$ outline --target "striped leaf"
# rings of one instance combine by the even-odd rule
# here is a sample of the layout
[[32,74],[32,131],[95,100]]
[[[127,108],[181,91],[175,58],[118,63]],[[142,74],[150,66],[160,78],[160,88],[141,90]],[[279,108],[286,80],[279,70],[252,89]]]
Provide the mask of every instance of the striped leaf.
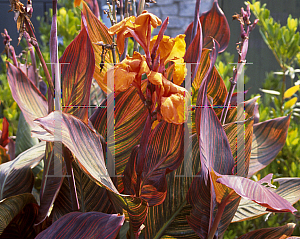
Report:
[[27,77],[23,72],[23,71],[8,62],[6,62],[7,73],[7,77],[13,97],[16,102],[23,113],[26,120],[30,127],[34,128],[37,125],[33,121],[37,118],[47,115],[48,109],[47,100],[36,87]]
[[145,228],[143,231],[144,237],[148,239],[169,237],[174,238],[199,238],[189,225],[186,219],[189,215],[192,208],[186,201],[186,195],[193,178],[191,175],[196,175],[200,168],[200,164],[199,143],[196,134],[194,134],[190,143],[191,143],[192,148],[187,150],[185,160],[178,168],[166,176],[168,187],[166,198],[162,204],[154,207],[149,208],[147,217],[145,223]]
[[225,15],[219,6],[217,0],[214,0],[213,6],[212,6],[211,10],[203,14],[200,18],[201,24],[202,24],[203,36],[204,43],[203,44],[203,48],[206,48],[211,49],[213,46],[212,38],[214,38],[220,45],[220,47],[218,51],[219,53],[224,51],[227,47],[229,43],[230,35],[230,29]]
[[62,97],[62,102],[63,112],[71,114],[81,119],[83,122],[87,123],[88,119],[88,114],[89,98],[92,79],[94,73],[95,63],[95,59],[92,44],[89,38],[87,33],[86,28],[82,28],[79,34],[70,44],[66,49],[63,55],[60,59],[61,66],[62,84],[62,88],[63,92]]
[[40,205],[37,218],[35,223],[38,225],[42,223],[46,218],[50,209],[52,206],[56,198],[63,181],[66,171],[64,158],[62,156],[62,144],[59,142],[51,143],[53,142],[46,142],[46,148],[44,162],[44,167],[43,174],[42,183],[40,191]]
[[[280,185],[274,192],[292,204],[294,204],[300,200],[300,178],[277,178],[279,179],[274,179],[273,182],[278,182]],[[246,199],[242,199],[240,203],[237,211],[232,221],[233,222],[237,222],[255,218],[263,215],[267,213],[266,208]]]
[[[100,64],[102,61],[101,57],[102,53],[102,46],[95,44],[102,41],[104,45],[105,44],[113,44],[112,36],[108,34],[108,28],[94,15],[85,2],[83,2],[83,8],[82,12],[83,18],[83,24],[87,30],[88,34],[94,50],[95,58],[95,66],[94,77],[101,88],[105,93],[110,93],[112,89],[107,89],[107,84],[104,80],[104,75],[107,70],[107,64],[105,64],[101,72],[100,68]],[[113,55],[111,50],[108,50],[105,56],[105,63],[113,63]],[[116,62],[119,61],[117,53],[116,56]]]
[[[62,143],[74,154],[76,162],[79,166],[92,180],[99,185],[104,187],[113,192],[119,194],[112,181],[108,174],[105,164],[100,136],[89,127],[85,124],[79,119],[73,116],[66,113],[61,114],[57,111],[54,111],[47,116],[34,121],[46,130],[53,135],[55,131],[55,121],[59,121],[61,124],[61,131]],[[54,141],[54,137],[45,137],[42,133],[40,136],[41,140]],[[36,134],[40,133],[37,130]]]
[[89,212],[85,213],[77,212],[73,212],[64,216],[51,225],[51,226],[37,235],[36,239],[47,238],[62,238],[75,239],[88,238],[115,239],[120,229],[124,222],[125,218],[122,214],[122,216],[115,214],[106,214],[99,212]]
[[46,143],[42,142],[29,149],[22,153],[17,157],[13,160],[0,165],[0,200],[1,200],[7,197],[27,192],[31,192],[34,180],[34,177],[31,168],[35,167],[40,161],[45,153],[45,144]]
[[[27,204],[35,203],[36,205],[36,201],[34,197],[31,193],[23,193],[25,194],[20,194],[16,196],[12,196],[4,199],[5,200],[0,201],[0,237],[4,235],[1,234],[5,231],[5,229],[24,208]],[[29,222],[30,220],[33,226],[33,222],[32,219],[28,220]],[[13,237],[9,237],[7,238],[11,238]]]
[[[140,195],[141,198],[148,202],[149,206],[155,206],[161,204],[165,199],[167,192],[167,182],[165,176],[167,174],[178,168],[184,157],[184,125],[179,125],[171,124],[163,121],[157,125],[153,131],[150,134],[145,155],[145,159],[141,182]],[[136,163],[137,157],[139,151],[139,147],[135,147],[124,172],[123,182],[125,187],[124,193],[127,194],[136,195],[137,161]]]
[[[188,43],[189,39],[185,39],[186,43],[187,43],[188,47],[185,54],[184,59],[186,63],[195,63],[191,65],[191,71],[193,77],[196,71],[197,73],[198,68],[200,64],[202,49],[203,40],[202,37],[202,30],[200,20],[197,26],[197,32],[194,38],[191,43],[191,44]],[[192,22],[187,30],[193,28],[193,22]],[[193,78],[192,81],[194,80]]]
[[[107,194],[106,189],[101,187],[91,180],[78,166],[74,161],[72,165],[75,181],[78,200],[81,212],[87,212],[94,211],[106,213],[116,213],[111,203]],[[53,216],[53,221],[57,220],[64,215],[73,211],[72,206],[72,202],[70,192],[70,188],[68,178],[64,178],[63,182],[57,197],[54,203],[52,212]]]
[[255,202],[273,211],[282,212],[293,212],[297,211],[289,202],[258,182],[253,181],[247,178],[231,175],[224,175],[216,174],[220,177],[216,181],[232,189],[239,195],[244,198]]
[[296,225],[297,224],[292,223],[288,223],[287,225],[279,227],[269,228],[260,229],[250,232],[239,237],[238,239],[275,239],[273,238],[283,239],[287,238],[292,235],[293,232]]
[[201,238],[206,238],[213,221],[213,212],[215,204],[214,195],[214,189],[211,177],[209,171],[212,169],[217,172],[224,172],[221,174],[233,174],[234,162],[229,143],[225,132],[219,119],[208,101],[207,92],[208,83],[210,79],[209,74],[212,70],[217,56],[218,46],[216,45],[211,55],[210,67],[202,82],[197,96],[196,119],[196,128],[199,142],[201,169],[198,173],[198,177],[195,177],[189,190],[187,196],[187,200],[192,206],[191,215],[187,218],[189,224]]
[[[148,113],[148,111],[140,99],[135,88],[136,87],[130,87],[127,91],[120,93],[115,93],[114,97],[108,96],[109,101],[103,101],[102,107],[97,109],[90,119],[94,127],[108,142],[109,149],[115,152],[115,167],[117,175],[122,175],[131,153],[134,146],[138,145],[140,142],[141,136]],[[115,122],[114,127],[114,132],[108,132],[111,138],[107,139],[107,123]],[[124,188],[121,177],[119,177],[118,186],[119,191],[122,192]],[[145,94],[146,83],[142,83],[142,90]],[[107,109],[114,109],[114,111],[112,110],[107,113]],[[110,131],[113,128],[109,126]]]
[[274,160],[277,155],[284,145],[286,140],[289,125],[290,121],[290,114],[289,116],[281,117],[274,119],[269,120],[261,123],[254,124],[253,129],[253,133],[251,154],[249,168],[248,177],[250,177],[254,174],[260,170],[264,168]]

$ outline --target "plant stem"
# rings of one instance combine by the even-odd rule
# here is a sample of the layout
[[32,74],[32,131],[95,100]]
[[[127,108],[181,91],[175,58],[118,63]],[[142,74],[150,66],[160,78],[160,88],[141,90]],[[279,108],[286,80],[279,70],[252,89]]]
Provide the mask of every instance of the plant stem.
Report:
[[218,209],[212,226],[209,232],[207,239],[213,239],[216,231],[217,231],[219,223],[223,214],[225,208],[228,200],[234,191],[230,192],[225,199],[221,201],[222,202],[218,205]]
[[137,177],[136,192],[136,196],[139,197],[140,195],[140,190],[141,182],[142,178],[141,178],[144,166],[145,160],[145,156],[149,138],[151,130],[152,122],[150,112],[149,112],[143,131],[141,138],[141,140],[138,154],[137,159],[137,168],[136,166]]
[[285,85],[286,77],[285,73],[286,69],[284,65],[282,65],[283,76],[282,81],[281,96],[281,98],[280,107],[282,117],[284,113],[283,110],[283,105],[284,99]]
[[37,41],[35,36],[30,25],[27,20],[25,21],[26,27],[26,28],[30,36],[32,41],[31,43],[34,47],[41,62],[46,78],[47,81],[49,86],[51,95],[54,97],[54,88],[52,80],[50,75],[48,69],[41,52]]
[[70,192],[72,204],[72,211],[79,211],[79,209],[80,209],[77,195],[76,188],[75,180],[72,165],[72,157],[70,152],[69,149],[63,146],[63,153],[66,165],[67,173],[69,175],[68,180],[69,182]]

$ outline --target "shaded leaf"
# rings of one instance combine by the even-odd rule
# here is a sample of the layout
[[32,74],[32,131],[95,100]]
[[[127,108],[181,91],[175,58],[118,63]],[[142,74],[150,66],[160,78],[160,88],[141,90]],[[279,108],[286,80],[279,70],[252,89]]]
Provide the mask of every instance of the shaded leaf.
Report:
[[219,43],[220,47],[218,51],[219,52],[223,52],[227,47],[229,43],[230,35],[230,29],[226,18],[225,15],[219,6],[217,0],[214,0],[213,6],[212,6],[211,10],[203,14],[200,18],[201,24],[202,24],[203,36],[204,43],[203,44],[203,48],[207,48],[211,49],[213,46],[212,38],[213,38]]
[[79,34],[70,44],[66,49],[63,55],[60,59],[60,63],[65,63],[61,65],[62,85],[62,89],[64,93],[62,95],[62,102],[63,112],[71,114],[79,118],[84,122],[87,123],[88,119],[88,114],[89,98],[92,79],[94,73],[95,63],[95,59],[91,41],[90,40],[87,33],[86,28],[82,28]]
[[[61,129],[62,143],[74,154],[76,162],[82,170],[98,184],[105,187],[118,195],[119,193],[108,174],[105,164],[103,154],[102,146],[99,134],[98,134],[80,120],[74,116],[64,113],[60,114],[58,111],[54,111],[47,116],[34,121],[50,133],[54,135],[55,129],[55,120],[61,121]],[[44,135],[40,135],[41,139],[49,141],[54,141],[54,137],[44,137]],[[37,135],[41,132],[37,131],[35,132]]]
[[253,129],[253,133],[251,154],[249,168],[248,177],[250,177],[257,172],[265,167],[272,162],[284,145],[286,140],[287,134],[288,129],[290,121],[290,115],[288,116],[282,117],[255,124],[254,123]]
[[23,193],[25,194],[20,194],[16,196],[13,196],[6,198],[0,202],[0,234],[2,234],[5,229],[9,224],[22,210],[26,205],[32,203],[36,203],[36,201],[34,197],[31,193]]
[[30,148],[38,143],[38,139],[36,138],[31,137],[31,128],[30,126],[25,119],[23,114],[22,111],[19,117],[17,133],[16,137],[15,152],[16,156],[17,156],[21,153]]
[[[277,178],[279,179],[274,179],[273,182],[277,182],[281,185],[277,189],[273,191],[285,199],[292,204],[294,204],[300,200],[300,178]],[[245,220],[252,219],[258,217],[267,213],[266,208],[246,199],[242,199],[240,203],[237,211],[232,221],[233,222],[237,222]]]
[[36,217],[38,210],[38,205],[35,203],[29,203],[23,208],[17,216],[13,219],[0,236],[0,238],[8,238],[6,239],[13,238],[21,238],[32,239],[36,237],[36,232],[34,228],[34,221]]
[[27,77],[21,70],[10,63],[6,62],[7,73],[7,77],[14,100],[15,100],[23,113],[26,120],[29,125],[33,128],[37,125],[33,121],[37,118],[47,115],[48,109],[48,105],[46,99],[31,81]]
[[175,170],[166,176],[168,187],[168,192],[164,201],[161,205],[149,208],[147,217],[145,223],[145,228],[143,231],[145,238],[149,239],[156,238],[160,238],[163,236],[168,236],[176,238],[199,238],[188,224],[186,218],[189,215],[192,208],[186,201],[186,195],[193,178],[190,174],[195,175],[199,171],[200,167],[199,142],[195,133],[191,138],[190,143],[191,149],[190,147],[186,150],[185,161]]
[[62,144],[59,142],[51,143],[53,142],[46,142],[46,148],[44,160],[44,166],[42,182],[40,192],[40,205],[37,217],[35,221],[36,225],[41,224],[46,218],[50,209],[52,206],[56,198],[66,173],[66,169],[63,156],[62,158]]
[[292,223],[288,223],[287,225],[279,227],[268,228],[260,229],[250,232],[239,237],[238,239],[271,239],[275,238],[284,239],[292,235],[293,232],[296,225],[297,224]]
[[263,206],[268,208],[268,209],[280,212],[293,212],[297,211],[289,202],[259,183],[246,178],[230,175],[216,175],[221,176],[217,180],[217,182],[221,183],[232,189],[239,195],[246,199],[251,200]]
[[2,164],[6,162],[10,161],[10,156],[11,155],[7,154],[6,149],[2,146],[0,144],[0,164]]
[[[101,187],[91,180],[78,166],[74,161],[72,165],[76,187],[77,196],[81,212],[85,212],[96,211],[106,213],[116,213],[111,203],[107,194],[106,189]],[[63,182],[57,197],[54,203],[52,212],[53,216],[53,221],[57,220],[64,215],[68,213],[72,212],[72,203],[70,194],[70,190],[68,178],[64,178]]]
[[74,239],[77,238],[79,239],[84,238],[101,238],[106,239],[110,238],[112,239],[116,237],[120,229],[124,222],[125,218],[124,216],[120,216],[116,214],[106,214],[99,212],[89,212],[85,213],[77,212],[72,212],[62,217],[54,223],[48,228],[40,233],[36,238],[59,238],[57,237]]
[[[104,75],[107,70],[107,64],[105,64],[102,72],[100,69],[100,64],[102,61],[101,57],[102,51],[102,47],[94,43],[101,42],[104,44],[112,44],[112,36],[108,34],[108,28],[94,15],[85,2],[83,2],[83,6],[82,15],[84,16],[83,20],[83,24],[87,30],[88,34],[94,50],[95,58],[95,66],[94,77],[101,88],[105,93],[110,93],[112,89],[107,89],[107,84],[104,80]],[[105,63],[113,63],[113,57],[112,52],[110,49],[105,56]],[[118,56],[116,56],[116,62],[118,62]]]
[[13,160],[0,165],[0,200],[9,196],[15,195],[27,192],[31,192],[34,180],[33,175],[31,168],[35,167],[41,160],[45,153],[45,144],[46,143],[42,142],[29,149],[22,153],[17,157]]

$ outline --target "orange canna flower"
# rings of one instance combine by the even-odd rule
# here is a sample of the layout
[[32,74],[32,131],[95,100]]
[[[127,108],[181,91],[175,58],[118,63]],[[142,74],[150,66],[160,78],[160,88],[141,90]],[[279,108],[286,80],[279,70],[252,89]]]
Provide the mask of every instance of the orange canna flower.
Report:
[[108,33],[112,35],[117,34],[117,44],[120,54],[122,54],[124,50],[124,41],[126,37],[132,37],[141,45],[145,52],[149,51],[149,46],[148,42],[150,41],[151,33],[151,26],[155,28],[160,25],[161,25],[161,21],[158,17],[153,14],[149,13],[145,9],[139,17],[131,16],[126,18],[120,22],[109,28]]
[[112,68],[109,69],[105,74],[104,79],[104,83],[107,84],[107,78],[109,78],[114,80],[114,88],[116,92],[119,92],[126,91],[135,80],[141,80],[141,76],[145,73],[148,74],[150,71],[147,64],[144,56],[137,52],[134,52],[133,56],[131,57],[127,56],[122,62],[117,64]]
[[[183,81],[187,73],[183,57],[184,57],[185,53],[186,46],[185,39],[184,41],[185,36],[184,34],[180,34],[175,38],[171,38],[168,36],[163,36],[163,38],[160,43],[157,52],[157,56],[158,54],[160,55],[160,59],[164,64],[165,65],[170,61],[174,62],[174,66],[173,81],[175,84],[180,85]],[[157,39],[157,36],[154,36],[151,40],[150,45],[150,46],[151,51]]]

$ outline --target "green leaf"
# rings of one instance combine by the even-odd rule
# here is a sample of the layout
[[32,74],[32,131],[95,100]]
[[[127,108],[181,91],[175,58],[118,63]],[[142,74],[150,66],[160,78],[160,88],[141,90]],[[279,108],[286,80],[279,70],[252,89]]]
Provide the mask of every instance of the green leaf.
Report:
[[296,103],[298,98],[296,97],[294,97],[288,101],[284,103],[284,109],[291,109]]
[[31,128],[27,122],[26,121],[22,112],[21,113],[19,117],[18,128],[16,138],[15,151],[15,155],[17,156],[21,153],[30,148],[38,143],[38,139],[36,138],[32,138],[31,135]]
[[33,175],[31,168],[35,167],[41,160],[45,153],[45,142],[42,142],[29,149],[22,153],[15,159],[6,163],[0,165],[0,200],[9,196],[15,195],[27,192],[31,192],[34,180]]
[[22,210],[26,205],[32,203],[36,203],[36,201],[34,197],[31,193],[23,193],[25,194],[20,194],[16,196],[12,196],[4,199],[5,200],[0,201],[0,235],[2,234],[5,229],[10,223]]

